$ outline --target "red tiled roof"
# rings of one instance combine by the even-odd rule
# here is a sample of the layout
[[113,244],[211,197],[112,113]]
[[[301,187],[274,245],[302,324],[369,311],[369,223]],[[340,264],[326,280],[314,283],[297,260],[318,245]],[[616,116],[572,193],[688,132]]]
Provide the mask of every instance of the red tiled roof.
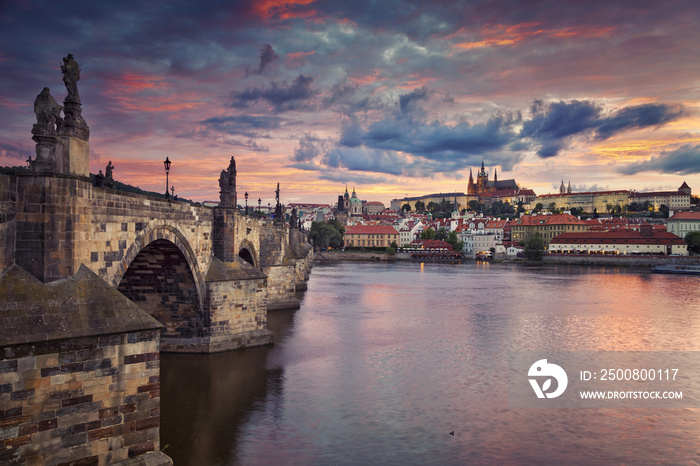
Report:
[[577,195],[592,195],[615,194],[625,194],[630,195],[631,191],[627,190],[614,190],[612,191],[606,191],[584,192],[560,193],[550,194],[546,194],[538,196],[538,198],[550,198],[570,196]]
[[700,220],[700,212],[678,212],[668,219],[669,220]]
[[679,191],[662,191],[658,192],[643,192],[633,193],[631,197],[636,198],[652,197],[661,196],[688,196],[684,193]]
[[514,222],[514,225],[534,226],[537,225],[560,225],[564,224],[583,225],[587,225],[587,223],[579,218],[569,214],[555,214],[551,215],[527,215],[521,217]]
[[446,242],[441,240],[427,239],[420,239],[414,240],[411,244],[411,246],[418,247],[425,249],[445,249],[452,250],[453,246]]
[[562,233],[553,238],[549,243],[561,244],[559,243],[596,244],[602,243],[615,244],[673,244],[680,245],[685,244],[684,240],[670,232],[653,230],[652,236],[643,236],[638,230],[610,230],[602,232],[580,232]]

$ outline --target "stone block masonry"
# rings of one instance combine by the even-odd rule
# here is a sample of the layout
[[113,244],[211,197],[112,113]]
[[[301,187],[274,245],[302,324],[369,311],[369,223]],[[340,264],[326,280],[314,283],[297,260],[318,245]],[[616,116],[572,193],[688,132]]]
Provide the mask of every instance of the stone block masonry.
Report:
[[[164,325],[160,347],[166,351],[214,351],[271,343],[271,337],[266,328],[266,315],[260,313],[260,309],[298,308],[296,291],[304,289],[313,255],[304,235],[285,224],[243,215],[230,206],[212,208],[184,201],[169,201],[162,197],[124,192],[104,187],[93,186],[87,178],[63,173],[33,173],[15,169],[0,170],[0,272],[16,264],[44,283],[50,283],[74,276],[83,264],[111,286],[119,290]],[[228,264],[235,264],[242,259],[255,269],[258,276],[235,277],[215,283],[207,280],[214,258]],[[211,310],[208,305],[224,298],[225,304]],[[209,298],[210,290],[218,294]]]
[[160,367],[159,348],[160,324],[84,267],[72,278],[44,285],[18,266],[12,266],[0,277],[0,294],[4,299],[0,304],[0,463],[21,465],[98,464],[173,464],[160,450]]
[[17,185],[16,178],[0,173],[0,270],[3,270],[11,266],[15,258],[15,243],[14,239],[16,234],[16,197]]

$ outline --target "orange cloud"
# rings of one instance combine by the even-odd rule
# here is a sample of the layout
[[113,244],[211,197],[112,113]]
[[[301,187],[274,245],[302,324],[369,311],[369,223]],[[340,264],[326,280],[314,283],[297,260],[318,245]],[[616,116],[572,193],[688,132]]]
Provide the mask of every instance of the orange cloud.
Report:
[[315,54],[315,51],[311,51],[307,52],[295,52],[287,54],[285,58],[287,66],[292,67],[299,67],[305,62],[306,58],[310,56]]
[[107,87],[103,94],[114,100],[123,109],[145,112],[176,112],[203,106],[203,102],[197,102],[197,97],[193,95],[170,93],[171,84],[159,77],[128,73],[123,75],[110,77],[106,79]]
[[287,19],[297,17],[309,17],[315,15],[315,12],[311,11],[294,11],[295,7],[311,4],[316,0],[262,0],[254,2],[253,10],[256,15],[263,19],[268,19],[275,15],[279,16],[283,19]]
[[[611,28],[582,28],[542,29],[539,23],[532,22],[528,23],[522,23],[510,26],[498,25],[491,27],[487,27],[476,33],[476,37],[464,27],[446,38],[458,40],[451,47],[455,49],[472,49],[485,47],[513,45],[532,37],[538,36],[562,39],[576,37],[590,38],[601,37],[609,34],[615,29]],[[464,38],[473,40],[459,40]]]

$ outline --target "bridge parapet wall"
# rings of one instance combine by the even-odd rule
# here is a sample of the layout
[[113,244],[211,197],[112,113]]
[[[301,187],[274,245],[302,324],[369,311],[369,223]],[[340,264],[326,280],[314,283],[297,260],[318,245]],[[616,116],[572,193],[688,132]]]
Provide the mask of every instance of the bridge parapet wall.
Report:
[[173,201],[101,188],[94,188],[92,201],[91,238],[86,247],[91,252],[86,264],[104,280],[116,287],[132,261],[143,248],[156,239],[168,239],[177,245],[189,262],[198,285],[202,285],[212,255],[211,240],[213,218],[212,209],[182,201]]
[[17,176],[15,248],[14,253],[16,263],[35,276],[46,283],[72,276],[76,273],[81,263],[88,263],[89,250],[83,246],[90,237],[91,200],[92,184],[86,179],[61,174],[41,175],[23,174]]
[[16,200],[17,184],[16,177],[0,173],[0,273],[12,265],[15,259],[16,210]]

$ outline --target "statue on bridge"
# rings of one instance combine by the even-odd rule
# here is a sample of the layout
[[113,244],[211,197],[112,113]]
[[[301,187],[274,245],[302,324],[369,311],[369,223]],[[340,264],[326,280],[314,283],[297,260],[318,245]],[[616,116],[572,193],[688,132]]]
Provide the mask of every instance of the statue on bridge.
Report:
[[34,110],[37,122],[33,127],[32,134],[39,135],[56,136],[56,124],[62,120],[61,113],[65,108],[58,104],[56,100],[51,96],[49,87],[44,87],[40,94],[37,95],[34,104]]
[[227,170],[222,170],[219,180],[220,190],[220,206],[236,207],[237,203],[236,186],[236,166],[234,157],[232,156]]
[[58,129],[60,136],[75,137],[87,142],[89,139],[89,128],[82,116],[81,100],[79,96],[77,83],[80,79],[80,69],[72,54],[68,54],[63,60],[61,67],[63,78],[68,94],[64,100],[64,112],[65,116]]
[[69,54],[63,58],[63,65],[61,65],[61,70],[63,74],[63,78],[68,94],[65,100],[73,102],[81,103],[78,91],[77,82],[80,78],[80,69],[72,54]]
[[290,222],[290,226],[293,230],[298,228],[298,224],[300,223],[298,218],[297,209],[293,208],[291,213]]
[[103,182],[104,186],[109,188],[113,188],[114,186],[113,170],[114,168],[110,160],[107,165]]
[[277,188],[275,192],[276,194],[276,206],[274,216],[274,222],[277,223],[284,223],[285,221],[282,210],[282,207],[280,203],[280,190],[279,183],[277,183]]

